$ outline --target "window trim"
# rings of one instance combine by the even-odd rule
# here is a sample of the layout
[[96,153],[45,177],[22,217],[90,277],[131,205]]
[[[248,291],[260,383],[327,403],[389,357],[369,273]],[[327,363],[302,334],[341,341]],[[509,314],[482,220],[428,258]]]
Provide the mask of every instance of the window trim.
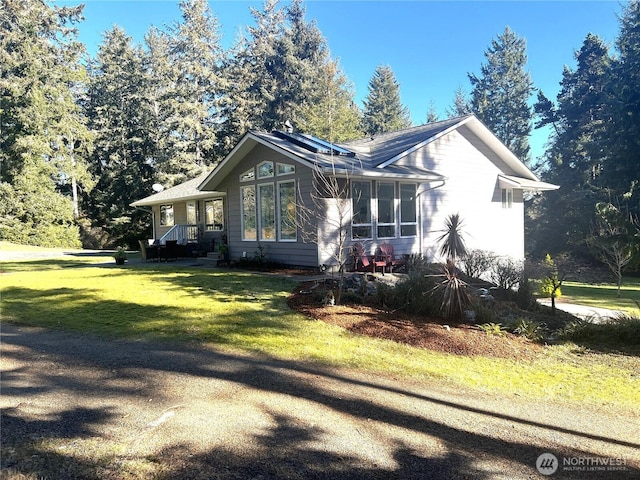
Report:
[[[257,202],[258,219],[257,223],[258,227],[258,241],[263,242],[273,242],[277,241],[277,219],[275,186],[273,182],[257,183]],[[262,202],[262,189],[270,186],[273,190],[273,238],[263,238],[263,225]]]
[[[373,229],[372,200],[372,181],[352,180],[350,188],[351,202],[351,209],[352,213],[351,218],[351,236],[352,240],[369,240],[373,238]],[[354,200],[355,202],[354,190],[355,184],[369,184],[369,205],[368,209],[369,217],[369,223],[354,223],[355,211],[355,207]],[[370,232],[368,237],[358,237],[354,236],[354,229],[359,227],[368,227]]]
[[[255,183],[250,185],[245,185],[240,188],[240,195],[241,217],[241,241],[257,241],[258,235],[258,227],[257,206],[256,187]],[[255,238],[247,238],[245,235],[245,216],[244,193],[245,189],[253,189],[254,193],[254,198],[253,213],[255,225]]]
[[[275,171],[277,176],[283,176],[295,174],[296,170],[296,169],[295,165],[282,163],[276,163]],[[280,172],[280,167],[287,167],[291,168],[291,170],[286,172]]]
[[[225,227],[224,202],[223,198],[214,198],[205,200],[204,201],[205,227],[205,231],[213,231],[217,232],[224,231]],[[219,229],[215,228],[216,223],[207,223],[207,204],[215,202],[221,202],[222,221],[221,226],[223,227]],[[212,220],[216,220],[213,217]],[[214,212],[215,215],[215,209]]]
[[255,168],[253,167],[239,174],[239,181],[242,182],[246,182],[255,181],[256,177]]
[[[175,213],[174,204],[161,204],[159,208],[159,222],[161,227],[171,227],[175,226]],[[166,213],[164,214],[165,218],[163,223],[163,210],[168,211],[166,210],[171,210],[171,222],[167,224],[166,217]]]
[[[410,238],[418,236],[418,198],[417,191],[418,193],[418,188],[417,184],[413,183],[402,183],[402,181],[399,185],[398,195],[399,211],[398,219],[399,221],[399,231],[398,233],[400,238]],[[402,186],[410,186],[414,188],[414,200],[413,198],[414,212],[415,220],[411,221],[403,221],[402,214]],[[415,226],[415,233],[411,235],[403,235],[402,230],[403,226]]]
[[[396,195],[396,182],[378,181],[376,185],[376,201],[375,203],[377,208],[376,215],[376,238],[381,239],[392,239],[397,238],[397,230],[398,226],[397,217],[397,204],[398,206]],[[380,222],[380,185],[391,185],[392,189],[392,195],[391,199],[392,203],[392,208],[393,222]],[[380,233],[379,227],[393,227],[393,236],[381,236]]]
[[502,188],[501,191],[501,196],[502,208],[505,209],[512,209],[513,207],[513,188]]
[[[256,180],[260,181],[261,180],[265,179],[272,178],[275,176],[275,166],[273,161],[264,161],[259,163],[258,163],[256,167],[257,172],[256,176]],[[261,175],[260,169],[261,170],[262,165],[270,165],[271,169],[270,173],[266,175]]]
[[290,243],[297,242],[298,238],[298,230],[295,217],[293,221],[293,226],[295,230],[295,238],[282,238],[282,214],[281,191],[280,186],[286,184],[292,184],[293,187],[294,205],[296,211],[294,215],[297,214],[297,210],[296,193],[295,187],[296,183],[294,178],[281,181],[277,182],[277,200],[276,204],[277,212],[276,210],[277,216],[276,220],[277,224],[277,241],[280,242]]

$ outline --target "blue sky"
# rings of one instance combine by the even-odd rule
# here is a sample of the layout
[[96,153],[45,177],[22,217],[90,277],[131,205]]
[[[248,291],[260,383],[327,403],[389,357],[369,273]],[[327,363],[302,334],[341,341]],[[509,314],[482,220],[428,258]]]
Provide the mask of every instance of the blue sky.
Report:
[[[597,34],[613,48],[619,27],[617,16],[620,12],[620,3],[612,1],[367,1],[307,0],[307,20],[315,20],[327,41],[333,57],[338,58],[343,69],[354,85],[358,104],[362,106],[362,100],[367,94],[368,83],[378,65],[390,65],[399,83],[402,102],[408,106],[415,124],[424,123],[431,101],[442,119],[452,102],[455,90],[461,86],[468,94],[471,89],[467,73],[479,73],[485,52],[492,40],[508,26],[527,41],[528,68],[535,86],[554,100],[558,91],[564,65],[575,67],[574,52],[579,49],[588,32]],[[70,5],[85,4],[85,21],[79,25],[80,39],[91,53],[95,52],[101,40],[101,33],[118,24],[137,42],[142,42],[145,33],[151,25],[161,27],[181,19],[177,0],[57,0],[54,5]],[[240,29],[252,23],[249,7],[261,8],[262,1],[210,0],[210,6],[220,21],[224,47],[230,47]],[[532,152],[535,158],[542,154],[547,132],[537,131],[532,138]]]

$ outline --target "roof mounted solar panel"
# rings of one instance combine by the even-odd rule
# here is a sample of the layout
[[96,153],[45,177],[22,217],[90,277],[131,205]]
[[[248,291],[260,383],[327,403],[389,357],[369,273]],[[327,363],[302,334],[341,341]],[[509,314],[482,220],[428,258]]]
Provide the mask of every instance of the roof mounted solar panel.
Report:
[[274,135],[291,142],[314,153],[329,154],[349,156],[355,156],[355,153],[326,141],[320,139],[311,135],[291,132],[273,131]]

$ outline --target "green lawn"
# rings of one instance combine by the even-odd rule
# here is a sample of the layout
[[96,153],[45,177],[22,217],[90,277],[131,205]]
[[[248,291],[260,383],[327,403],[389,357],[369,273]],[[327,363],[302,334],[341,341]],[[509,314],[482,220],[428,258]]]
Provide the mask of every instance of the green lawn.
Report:
[[639,315],[640,311],[636,302],[640,302],[640,278],[625,277],[621,290],[621,297],[617,298],[617,286],[614,284],[589,284],[574,282],[564,282],[561,289],[563,301],[590,306],[606,308],[625,311],[635,315]]
[[585,353],[574,346],[547,347],[547,352],[534,361],[522,362],[492,358],[450,355],[356,335],[335,326],[308,319],[288,309],[285,298],[296,285],[291,280],[239,271],[225,271],[204,267],[131,262],[123,267],[116,267],[111,257],[79,256],[74,258],[2,263],[2,321],[140,339],[202,342],[219,349],[257,353],[275,358],[318,363],[331,366],[354,368],[416,381],[430,379],[465,388],[502,394],[516,394],[547,401],[552,400],[585,403],[599,407],[606,405],[627,409],[637,409],[640,404],[640,360],[637,356]]

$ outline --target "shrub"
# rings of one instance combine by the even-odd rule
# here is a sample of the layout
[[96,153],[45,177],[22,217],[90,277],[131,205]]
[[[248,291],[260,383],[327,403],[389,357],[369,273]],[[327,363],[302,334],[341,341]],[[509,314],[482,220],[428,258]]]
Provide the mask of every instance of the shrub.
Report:
[[503,325],[499,323],[495,323],[486,323],[478,325],[477,326],[480,330],[484,331],[487,335],[504,336],[508,333]]
[[519,285],[524,273],[524,266],[522,261],[517,261],[510,257],[499,257],[493,264],[489,273],[491,281],[495,283],[500,288],[506,290],[510,290]]
[[469,251],[460,258],[463,265],[465,274],[474,278],[479,278],[490,270],[496,259],[495,253],[486,250],[474,249]]
[[379,304],[391,309],[402,309],[410,313],[425,315],[433,315],[438,313],[440,300],[433,293],[434,286],[435,282],[433,277],[429,277],[419,271],[412,271],[406,280],[392,287],[384,284],[378,284],[377,295]]
[[438,293],[441,298],[441,304],[440,308],[441,312],[446,318],[454,320],[459,320],[463,318],[464,311],[471,305],[471,299],[467,290],[467,284],[457,276],[455,265],[451,262],[447,262],[443,267],[444,280],[434,287],[433,291]]
[[543,341],[547,333],[546,324],[534,321],[527,318],[520,318],[516,320],[513,332],[535,342],[539,342]]

